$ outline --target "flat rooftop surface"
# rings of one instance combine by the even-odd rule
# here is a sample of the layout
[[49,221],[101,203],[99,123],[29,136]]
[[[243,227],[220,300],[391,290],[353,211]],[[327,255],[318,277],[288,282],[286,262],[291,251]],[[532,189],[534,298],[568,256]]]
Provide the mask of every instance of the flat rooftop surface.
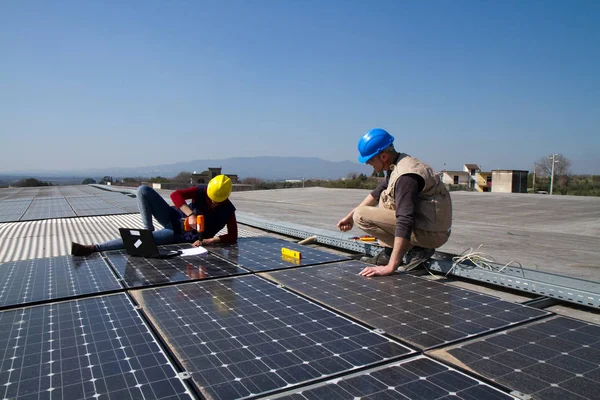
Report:
[[[470,248],[475,249],[481,245],[480,251],[490,255],[500,264],[518,260],[524,267],[593,280],[600,280],[600,198],[571,196],[497,193],[458,192],[451,192],[453,204],[453,222],[451,238],[439,251],[458,254]],[[317,228],[335,230],[337,222],[364,199],[370,191],[353,189],[302,188],[290,189],[236,192],[232,193],[231,198],[238,211],[275,221],[291,222]],[[351,232],[358,235],[362,232],[355,227]]]

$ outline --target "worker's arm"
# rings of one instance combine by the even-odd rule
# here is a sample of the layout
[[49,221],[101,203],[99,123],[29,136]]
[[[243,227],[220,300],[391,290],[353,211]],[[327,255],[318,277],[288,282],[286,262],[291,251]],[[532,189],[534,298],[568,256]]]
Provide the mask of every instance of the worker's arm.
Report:
[[356,209],[361,206],[372,206],[377,205],[378,201],[370,194],[365,197],[365,198],[359,205],[350,211],[350,213],[338,222],[337,227],[342,231],[348,231],[352,229],[354,221],[353,216]]
[[188,205],[186,201],[191,199],[194,200],[198,189],[197,187],[190,187],[192,188],[177,190],[172,192],[170,196],[172,201],[174,205],[182,211],[184,215],[188,216],[188,224],[194,228],[196,224],[196,219],[192,209]]
[[238,238],[238,229],[236,217],[234,211],[230,217],[227,222],[227,234],[218,236],[216,239],[218,239],[218,242],[227,243],[235,243]]

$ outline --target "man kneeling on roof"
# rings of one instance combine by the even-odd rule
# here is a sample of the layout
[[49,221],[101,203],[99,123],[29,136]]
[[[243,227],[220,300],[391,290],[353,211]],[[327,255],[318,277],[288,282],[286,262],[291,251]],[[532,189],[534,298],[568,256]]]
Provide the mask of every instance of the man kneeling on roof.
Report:
[[[372,166],[376,172],[386,171],[386,179],[345,217],[338,222],[337,226],[342,231],[349,231],[355,223],[365,232],[377,238],[384,250],[372,258],[364,257],[360,260],[375,265],[364,268],[359,274],[363,276],[388,275],[396,271],[404,272],[412,270],[426,261],[434,254],[435,249],[443,245],[449,238],[452,219],[452,208],[450,196],[446,188],[430,166],[413,157],[396,151],[393,145],[394,139],[386,130],[375,128],[366,132],[358,142],[359,162]],[[401,264],[405,255],[406,262]]]

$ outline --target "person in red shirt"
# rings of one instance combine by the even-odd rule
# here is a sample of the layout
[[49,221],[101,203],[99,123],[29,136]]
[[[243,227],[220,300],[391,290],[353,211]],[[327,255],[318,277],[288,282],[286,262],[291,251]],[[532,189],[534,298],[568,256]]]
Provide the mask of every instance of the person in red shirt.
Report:
[[[144,228],[153,231],[153,237],[158,245],[186,242],[190,243],[194,246],[207,246],[219,243],[233,243],[237,241],[238,231],[235,213],[235,208],[229,199],[232,188],[231,179],[223,174],[211,179],[207,187],[199,186],[175,191],[170,195],[175,206],[169,206],[165,200],[153,189],[144,185],[139,187],[137,191],[137,199]],[[72,241],[71,254],[77,256],[87,256],[98,251],[107,251],[125,248],[121,238],[94,245],[83,245]],[[196,229],[196,218],[199,214],[204,216],[204,230],[201,235]],[[153,217],[164,227],[160,230],[154,230]],[[184,231],[182,222],[185,218],[192,230]],[[227,226],[227,234],[216,236],[223,226]]]

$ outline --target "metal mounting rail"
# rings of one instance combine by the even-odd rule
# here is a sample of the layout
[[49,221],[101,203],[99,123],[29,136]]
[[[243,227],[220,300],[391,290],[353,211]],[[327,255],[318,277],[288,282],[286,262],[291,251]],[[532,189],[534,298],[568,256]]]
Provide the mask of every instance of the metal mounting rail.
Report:
[[[600,283],[541,271],[511,266],[504,268],[500,265],[493,269],[484,269],[465,263],[456,265],[453,269],[452,257],[456,255],[436,251],[434,258],[428,262],[428,268],[433,271],[445,274],[449,273],[455,276],[557,299],[563,301],[600,309]],[[312,236],[316,236],[316,242],[338,248],[366,254],[372,256],[380,252],[382,248],[378,245],[349,240],[350,234],[315,228],[293,223],[266,220],[262,218],[239,213],[237,219],[240,223],[266,230],[302,239]]]
[[295,237],[300,239],[304,239],[312,236],[316,236],[316,242],[322,244],[329,246],[366,254],[372,256],[377,254],[383,249],[376,244],[374,244],[349,240],[350,234],[309,227],[300,224],[277,222],[269,221],[261,218],[238,213],[236,217],[238,222],[247,225],[273,232]]
[[428,268],[432,271],[446,274],[451,270],[451,275],[505,287],[577,304],[600,309],[600,283],[556,274],[523,268],[507,267],[500,270],[503,265],[497,265],[497,269],[486,269],[467,264],[459,264],[453,267],[452,255],[438,252],[428,263]]

